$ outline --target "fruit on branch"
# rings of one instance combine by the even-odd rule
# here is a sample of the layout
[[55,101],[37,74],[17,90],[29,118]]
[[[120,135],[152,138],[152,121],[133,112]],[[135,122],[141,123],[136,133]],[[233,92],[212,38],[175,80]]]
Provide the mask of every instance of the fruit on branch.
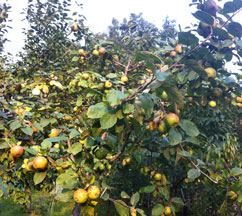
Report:
[[106,81],[105,84],[105,88],[111,88],[112,86],[112,82],[110,81]]
[[42,156],[36,156],[33,161],[33,165],[34,169],[45,169],[47,166],[48,162],[46,158]]
[[206,68],[205,67],[205,72],[206,72],[208,77],[211,78],[215,78],[216,76],[216,70],[214,68],[210,67]]
[[99,51],[97,50],[93,50],[92,54],[96,56],[99,56]]
[[171,208],[168,206],[166,206],[165,209],[165,215],[169,216],[170,214],[171,216]]
[[168,131],[167,125],[166,124],[164,120],[161,120],[157,130],[162,134],[166,134]]
[[214,88],[213,91],[213,96],[219,98],[223,95],[223,92],[221,88]]
[[171,51],[170,54],[171,57],[175,57],[176,55],[176,51]]
[[161,174],[160,173],[156,173],[154,176],[154,178],[156,181],[160,181],[161,179]]
[[15,110],[16,113],[20,115],[22,115],[25,110],[23,107],[17,107]]
[[24,150],[22,146],[17,146],[19,145],[11,147],[11,151],[10,151],[12,156],[15,158],[17,158],[21,156],[23,154]]
[[121,81],[125,83],[126,82],[128,82],[128,77],[124,75],[121,77]]
[[165,122],[167,126],[172,127],[176,127],[179,123],[179,119],[178,115],[177,115],[174,113],[170,113],[166,115],[165,118]]
[[89,79],[90,75],[87,73],[83,73],[82,76],[83,79],[85,80]]
[[161,97],[163,100],[167,101],[168,100],[168,96],[166,92],[164,91],[163,90]]
[[88,197],[88,192],[86,190],[82,189],[79,189],[75,191],[74,194],[74,201],[77,203],[81,203],[79,204],[84,203],[87,201]]
[[49,137],[55,137],[59,135],[59,130],[55,128],[54,128],[52,129],[51,130],[51,134],[50,132]]
[[178,53],[182,53],[183,52],[182,48],[182,44],[177,44],[175,48],[175,51]]
[[208,0],[204,2],[203,7],[203,11],[204,11],[212,15],[212,16],[216,16],[216,12],[218,11],[218,7],[215,1],[213,0]]
[[79,55],[85,55],[85,53],[84,49],[79,49],[78,52]]
[[216,107],[216,102],[214,101],[210,101],[209,104],[209,106],[213,108]]
[[95,156],[99,159],[101,160],[105,158],[106,157],[108,152],[107,149],[106,149],[104,147],[97,149],[95,152]]
[[100,47],[98,51],[100,54],[104,54],[106,51],[107,50],[103,47]]
[[96,200],[94,199],[98,199],[101,193],[100,189],[98,188],[100,187],[93,185],[95,186],[91,186],[89,187],[87,193],[88,191],[88,195],[89,199]]
[[72,24],[71,26],[71,30],[74,31],[78,31],[79,28],[77,24]]

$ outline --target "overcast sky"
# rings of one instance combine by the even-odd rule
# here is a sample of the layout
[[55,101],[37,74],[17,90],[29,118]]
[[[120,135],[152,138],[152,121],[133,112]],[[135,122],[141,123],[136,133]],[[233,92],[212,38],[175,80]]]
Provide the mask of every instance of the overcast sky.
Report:
[[[124,17],[128,18],[131,13],[143,13],[143,17],[148,21],[155,24],[157,27],[161,28],[162,22],[167,15],[171,19],[175,19],[177,24],[181,24],[182,28],[186,27],[192,23],[198,22],[192,15],[191,13],[196,11],[196,6],[189,7],[189,3],[193,0],[150,0],[148,1],[142,0],[78,0],[76,1],[83,3],[83,10],[79,11],[78,12],[84,15],[87,18],[86,25],[90,27],[93,32],[101,32],[105,31],[110,24],[113,17],[121,21]],[[9,30],[8,39],[13,42],[7,44],[6,50],[11,53],[15,55],[19,51],[23,45],[23,40],[22,29],[24,24],[21,20],[25,17],[19,13],[21,13],[23,8],[27,6],[27,0],[15,0],[13,5],[11,4],[12,7],[10,16],[13,21],[10,25],[14,29]],[[236,16],[233,20],[240,22],[242,21],[242,12]],[[219,4],[222,4],[228,0],[226,0]],[[1,2],[6,0],[0,0]]]

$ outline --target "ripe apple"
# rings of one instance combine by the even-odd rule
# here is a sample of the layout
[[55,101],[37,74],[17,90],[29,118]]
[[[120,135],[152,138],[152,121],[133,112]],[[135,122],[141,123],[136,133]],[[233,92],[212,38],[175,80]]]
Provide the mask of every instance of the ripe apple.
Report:
[[36,130],[36,128],[32,126],[32,129],[34,133],[39,131],[38,130],[37,128]]
[[85,203],[87,201],[88,197],[88,192],[86,190],[82,189],[79,189],[75,191],[74,194],[74,201],[77,203]]
[[47,166],[48,162],[46,158],[42,156],[36,156],[33,161],[33,165],[34,169],[45,169]]
[[215,78],[216,76],[216,70],[214,68],[210,67],[206,68],[205,67],[205,72],[206,72],[208,77],[211,78]]
[[99,56],[99,51],[97,50],[93,50],[92,54],[96,56]]
[[209,106],[213,108],[214,107],[216,107],[216,102],[214,101],[210,101],[209,104]]
[[167,126],[171,127],[175,127],[177,126],[179,122],[179,118],[178,115],[177,115],[174,113],[170,113],[166,115],[165,118],[165,122]]
[[86,80],[89,79],[90,75],[87,73],[83,73],[82,76],[82,78]]
[[162,134],[166,134],[168,131],[166,124],[164,120],[162,120],[159,125],[158,127],[158,131]]
[[100,189],[98,188],[100,187],[93,185],[95,186],[91,186],[89,187],[87,193],[88,191],[88,195],[89,199],[95,200],[95,199],[99,198],[99,197],[101,193]]
[[175,48],[175,51],[178,53],[182,53],[182,44],[177,44]]
[[129,157],[125,159],[127,164],[130,164],[132,161],[133,160]]
[[126,82],[128,82],[128,77],[124,75],[124,76],[121,77],[121,81],[125,83]]
[[105,88],[111,88],[112,86],[112,82],[110,81],[106,81],[105,84]]
[[176,51],[171,51],[170,54],[171,57],[175,57],[176,55]]
[[72,31],[78,31],[78,25],[76,24],[72,24],[71,27]]
[[84,49],[79,49],[78,52],[79,55],[85,55],[85,53]]
[[52,129],[51,130],[51,134],[50,132],[49,137],[55,137],[59,135],[59,130],[55,128],[54,128]]
[[126,164],[126,159],[123,159],[122,162],[122,166],[126,166],[127,162]]
[[17,146],[19,145],[11,147],[11,154],[14,158],[18,158],[19,157],[23,154],[24,150],[22,146]]
[[103,47],[100,47],[98,51],[99,51],[100,54],[104,54],[106,51],[107,50]]
[[165,209],[165,215],[171,215],[171,208],[168,206],[166,206]]
[[156,173],[154,177],[154,178],[156,181],[160,181],[161,179],[161,174],[160,173]]
[[236,106],[241,108],[242,107],[242,103],[236,103]]
[[203,6],[203,10],[208,13],[212,15],[212,16],[216,16],[216,12],[218,11],[218,7],[215,1],[213,0],[208,0],[204,2]]
[[23,107],[17,107],[15,110],[16,113],[20,115],[22,115],[25,110]]

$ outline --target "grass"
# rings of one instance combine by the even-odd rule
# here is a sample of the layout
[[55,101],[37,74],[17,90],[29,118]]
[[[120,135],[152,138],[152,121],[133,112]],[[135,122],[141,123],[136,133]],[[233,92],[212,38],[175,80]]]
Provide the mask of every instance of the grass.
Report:
[[[0,216],[28,216],[30,215],[26,213],[26,210],[22,209],[21,205],[15,204],[11,198],[9,198],[5,200],[0,198]],[[49,215],[48,208],[49,208],[50,200],[46,197],[44,200],[43,207],[41,206],[41,202],[42,198],[41,193],[33,193],[32,200],[33,198],[33,210],[31,216],[41,216],[41,208],[43,212],[43,215]],[[74,202],[60,203],[62,202],[55,201],[54,203],[52,216],[70,216],[72,212],[72,210],[74,206]],[[98,216],[106,216],[108,207],[107,206],[107,202],[100,204],[97,205],[95,209],[96,209],[95,214],[96,212]],[[118,215],[115,210],[113,205],[111,205],[111,209],[110,215],[114,216],[118,216]]]

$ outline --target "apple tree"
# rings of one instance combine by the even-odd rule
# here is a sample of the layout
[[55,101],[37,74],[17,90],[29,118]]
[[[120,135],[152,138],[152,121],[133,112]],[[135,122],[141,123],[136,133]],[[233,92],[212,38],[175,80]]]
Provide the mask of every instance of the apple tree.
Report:
[[26,32],[24,52],[20,54],[21,58],[15,64],[5,61],[6,65],[1,69],[5,74],[1,90],[0,143],[1,178],[8,187],[7,193],[0,192],[1,197],[11,196],[31,212],[32,208],[32,191],[40,191],[51,198],[49,215],[56,201],[73,203],[73,216],[82,215],[94,215],[97,208],[108,203],[108,207],[100,215],[110,214],[110,206],[114,206],[119,215],[225,215],[241,215],[242,194],[241,189],[242,180],[241,157],[241,109],[242,105],[241,88],[238,81],[242,76],[226,68],[226,63],[232,61],[233,57],[237,58],[239,67],[242,54],[242,24],[233,21],[233,17],[242,10],[242,2],[238,0],[227,2],[220,8],[213,0],[203,1],[193,0],[191,6],[198,6],[193,14],[198,23],[179,32],[176,38],[169,38],[159,47],[153,47],[148,50],[141,47],[129,49],[129,52],[113,42],[98,40],[84,24],[84,17],[75,12],[70,14],[71,1],[50,0],[45,3],[30,1],[26,10],[26,19],[31,27]]

